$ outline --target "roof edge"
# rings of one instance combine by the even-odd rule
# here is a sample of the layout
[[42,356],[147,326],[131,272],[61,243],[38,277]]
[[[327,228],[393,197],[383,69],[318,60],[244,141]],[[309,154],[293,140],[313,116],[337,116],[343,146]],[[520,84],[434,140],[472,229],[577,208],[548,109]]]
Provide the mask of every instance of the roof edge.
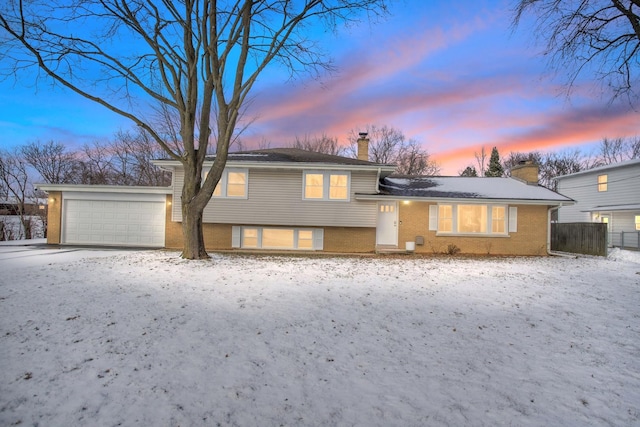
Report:
[[105,185],[70,184],[59,184],[37,183],[34,188],[47,192],[53,191],[84,192],[109,193],[127,193],[150,194],[172,194],[173,190],[173,187],[141,186],[127,186]]

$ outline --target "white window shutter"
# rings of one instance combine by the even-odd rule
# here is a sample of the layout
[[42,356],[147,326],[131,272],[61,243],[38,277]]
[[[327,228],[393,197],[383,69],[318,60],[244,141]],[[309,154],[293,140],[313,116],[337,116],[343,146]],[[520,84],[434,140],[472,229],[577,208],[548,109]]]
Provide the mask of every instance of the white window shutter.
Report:
[[316,250],[323,250],[324,229],[314,229],[313,232],[313,249]]
[[438,220],[437,216],[438,214],[438,206],[436,205],[430,205],[429,208],[429,230],[432,231],[437,231]]
[[517,207],[509,207],[509,232],[517,232]]
[[241,227],[239,226],[232,226],[232,248],[240,248],[241,246]]

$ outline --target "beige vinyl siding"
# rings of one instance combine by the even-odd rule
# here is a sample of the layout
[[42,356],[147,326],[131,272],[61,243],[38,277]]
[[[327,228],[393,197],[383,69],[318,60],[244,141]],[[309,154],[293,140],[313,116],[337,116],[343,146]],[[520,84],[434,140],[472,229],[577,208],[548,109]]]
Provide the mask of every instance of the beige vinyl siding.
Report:
[[[303,170],[253,169],[249,169],[248,198],[244,200],[222,199],[212,199],[205,209],[203,219],[204,223],[250,224],[263,225],[370,227],[376,227],[377,205],[376,201],[355,201],[355,193],[373,193],[377,176],[376,171],[351,171],[350,201],[325,201],[303,200]],[[174,174],[174,191],[172,221],[181,221],[181,193],[184,177],[182,170],[176,170]]]

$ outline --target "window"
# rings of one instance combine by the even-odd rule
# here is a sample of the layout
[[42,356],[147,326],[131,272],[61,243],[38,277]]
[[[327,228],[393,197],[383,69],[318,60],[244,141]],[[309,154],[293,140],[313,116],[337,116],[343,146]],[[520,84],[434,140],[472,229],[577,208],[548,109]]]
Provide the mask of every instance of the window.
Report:
[[453,210],[451,205],[438,205],[438,231],[443,232],[453,232]]
[[232,247],[237,248],[302,250],[323,250],[323,229],[282,228],[270,227],[250,227],[232,226]]
[[604,174],[606,175],[599,175],[597,179],[598,181],[598,192],[606,192],[608,188],[608,175]]
[[[220,198],[237,198],[246,199],[248,192],[248,170],[228,169],[230,170],[225,169],[220,179],[213,192],[213,197]],[[208,172],[203,173],[203,180],[206,179]]]
[[275,248],[280,249],[295,248],[294,241],[294,229],[278,229],[264,228],[262,234],[262,248]]
[[326,200],[349,201],[350,174],[347,172],[314,172],[304,172],[304,199],[315,200]]
[[348,176],[345,174],[330,174],[329,198],[335,200],[346,200],[348,197]]
[[503,205],[459,204],[441,204],[430,206],[430,230],[448,234],[483,235],[497,235],[506,236],[508,232],[513,232],[517,231],[517,207],[509,207],[509,218],[507,221],[507,207]]
[[457,208],[458,212],[457,219],[457,231],[460,233],[486,233],[487,227],[487,205],[458,205]]
[[313,249],[313,231],[311,230],[298,230],[298,246],[297,244],[298,249]]
[[640,231],[640,215],[635,215],[635,229],[639,231]]
[[323,182],[324,174],[305,174],[305,198],[310,199],[323,199],[323,189],[324,187]]
[[251,248],[258,248],[258,229],[254,228],[243,228],[242,233],[242,247]]
[[491,233],[505,233],[506,226],[505,213],[505,206],[492,206],[492,214],[491,216],[492,220],[492,224]]

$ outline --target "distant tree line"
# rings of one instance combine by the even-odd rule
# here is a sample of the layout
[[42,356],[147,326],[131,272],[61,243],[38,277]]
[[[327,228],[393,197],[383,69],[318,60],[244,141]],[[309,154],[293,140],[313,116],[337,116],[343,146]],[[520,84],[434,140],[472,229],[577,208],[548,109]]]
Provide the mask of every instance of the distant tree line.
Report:
[[120,185],[133,186],[169,186],[171,178],[169,172],[161,170],[152,164],[151,160],[163,157],[163,153],[142,129],[135,131],[121,131],[114,135],[113,140],[92,142],[77,149],[58,141],[34,141],[10,150],[0,150],[0,203],[18,216],[20,226],[18,230],[10,226],[6,218],[0,217],[0,240],[34,238],[35,223],[46,232],[46,211],[44,207],[46,199],[44,193],[35,190],[35,183],[66,184]]
[[524,161],[530,161],[539,166],[539,181],[541,185],[554,190],[557,188],[556,177],[623,161],[640,158],[640,136],[625,138],[604,138],[599,144],[595,152],[587,153],[578,149],[555,152],[532,151],[528,152],[510,152],[504,160],[500,160],[498,149],[494,146],[488,161],[485,148],[481,147],[480,151],[475,153],[475,164],[471,164],[459,172],[459,176],[482,176],[491,177],[510,176],[512,168]]
[[289,146],[294,148],[334,155],[357,158],[357,142],[360,132],[366,132],[369,140],[369,161],[379,163],[396,165],[395,173],[405,175],[436,175],[440,173],[440,166],[431,156],[421,143],[414,139],[408,139],[401,130],[385,125],[380,126],[368,124],[357,130],[353,129],[348,133],[348,145],[341,145],[338,138],[325,135],[297,137]]

